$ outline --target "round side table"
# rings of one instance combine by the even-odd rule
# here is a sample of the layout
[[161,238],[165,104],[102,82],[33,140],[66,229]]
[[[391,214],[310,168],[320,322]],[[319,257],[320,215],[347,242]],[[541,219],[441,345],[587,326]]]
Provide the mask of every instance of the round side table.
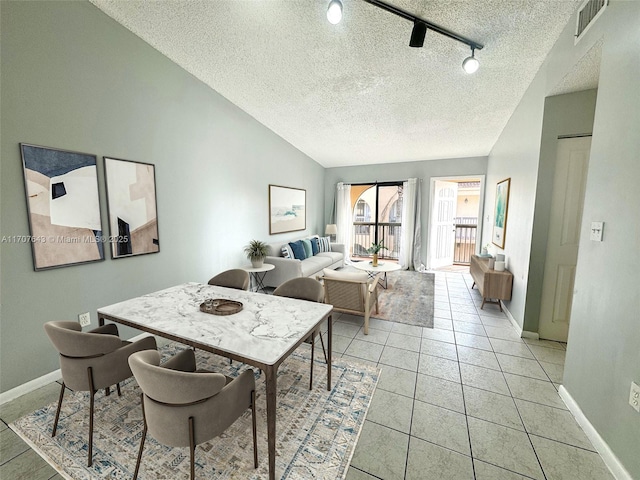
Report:
[[262,293],[266,293],[265,288],[263,281],[265,276],[267,272],[272,270],[276,267],[272,264],[263,263],[262,267],[254,267],[250,265],[241,267],[241,268],[249,273],[251,277],[251,291],[257,292],[262,291]]

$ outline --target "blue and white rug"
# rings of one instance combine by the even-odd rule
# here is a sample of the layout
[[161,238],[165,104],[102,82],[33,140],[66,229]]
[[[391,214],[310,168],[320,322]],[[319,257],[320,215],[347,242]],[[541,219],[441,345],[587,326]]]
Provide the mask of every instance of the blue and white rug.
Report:
[[[314,369],[314,390],[308,390],[310,350],[304,343],[280,367],[278,373],[276,479],[341,479],[345,476],[378,379],[379,369],[335,358],[332,371],[333,390],[326,391],[326,365],[318,348]],[[133,378],[122,384],[122,398],[113,393],[106,398],[103,391],[96,394],[94,429],[94,460],[92,468],[87,466],[89,394],[84,392],[66,392],[56,437],[51,438],[56,402],[14,422],[9,426],[65,478],[77,480],[94,479],[130,479],[133,475],[143,427],[139,388]],[[196,448],[196,477],[204,479],[268,479],[266,411],[264,376],[256,372],[259,469],[253,469],[251,414],[249,410],[221,436]],[[189,479],[190,460],[188,448],[172,448],[159,444],[149,435],[145,444],[139,479]],[[204,368],[235,376],[249,367],[238,362],[230,365],[228,359],[198,350],[196,354],[198,368]],[[163,358],[172,356],[187,347],[175,342],[160,348]]]

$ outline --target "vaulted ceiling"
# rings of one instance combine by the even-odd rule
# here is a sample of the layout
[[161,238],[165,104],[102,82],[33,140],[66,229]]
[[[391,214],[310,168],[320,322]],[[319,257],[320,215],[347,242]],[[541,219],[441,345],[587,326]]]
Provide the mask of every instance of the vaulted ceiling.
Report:
[[[470,76],[461,69],[462,60],[471,53],[467,46],[428,30],[423,48],[408,47],[413,24],[361,0],[344,0],[344,18],[338,25],[331,25],[326,19],[327,0],[168,0],[148,1],[124,0],[90,0],[94,5],[303,152],[325,167],[481,156],[488,154],[555,41],[581,2],[576,0],[388,0],[392,5],[485,45],[476,55],[481,68]],[[570,77],[561,88],[570,92],[573,81]]]

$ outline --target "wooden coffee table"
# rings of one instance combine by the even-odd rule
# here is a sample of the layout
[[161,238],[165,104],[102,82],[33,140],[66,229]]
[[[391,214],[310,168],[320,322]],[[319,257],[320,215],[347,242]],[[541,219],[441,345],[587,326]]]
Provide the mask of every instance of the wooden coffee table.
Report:
[[387,273],[400,270],[401,268],[399,264],[395,262],[385,261],[379,261],[377,266],[373,266],[371,261],[352,262],[352,266],[357,269],[368,272],[369,278],[372,278],[382,271],[384,275],[380,282],[381,286],[386,289],[388,285],[387,284]]

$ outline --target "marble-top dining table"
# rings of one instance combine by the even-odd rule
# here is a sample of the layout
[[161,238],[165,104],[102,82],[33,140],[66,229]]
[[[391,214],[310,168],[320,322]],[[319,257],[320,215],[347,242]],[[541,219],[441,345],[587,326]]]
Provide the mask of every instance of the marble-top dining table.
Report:
[[[99,324],[103,325],[107,320],[163,337],[257,367],[265,372],[268,438],[269,480],[275,480],[276,411],[277,371],[279,366],[324,320],[328,320],[327,357],[329,365],[327,369],[327,389],[331,391],[332,331],[331,313],[333,309],[331,305],[196,283],[186,283],[97,309]],[[200,311],[200,304],[209,299],[225,299],[241,302],[243,306],[242,310],[231,315],[218,316]]]

